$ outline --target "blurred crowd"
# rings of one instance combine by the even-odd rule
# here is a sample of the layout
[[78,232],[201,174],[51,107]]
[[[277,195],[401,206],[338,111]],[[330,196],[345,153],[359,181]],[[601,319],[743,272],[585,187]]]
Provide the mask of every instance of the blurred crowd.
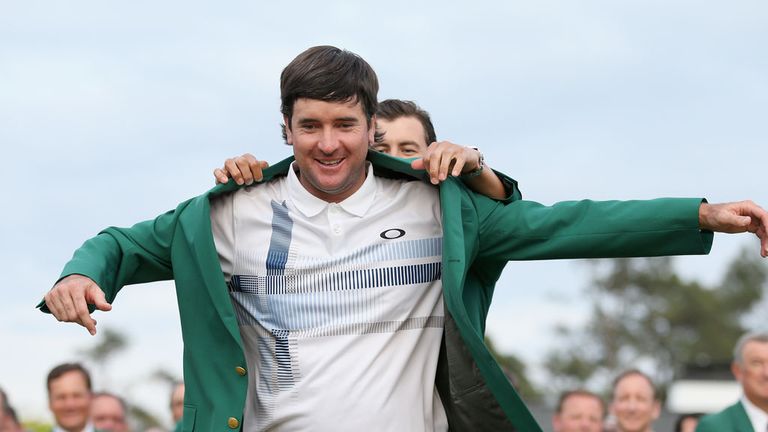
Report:
[[[129,432],[133,430],[129,425],[129,406],[121,396],[110,392],[94,392],[89,371],[81,363],[65,363],[56,366],[48,373],[46,381],[49,408],[54,420],[53,432]],[[6,393],[0,388],[0,432],[26,432],[20,421]],[[183,412],[184,382],[175,382],[169,397],[170,413],[176,430],[180,430],[180,422]],[[164,432],[159,428],[145,429],[145,432]]]
[[[596,393],[582,389],[566,391],[560,395],[551,422],[553,432],[654,432],[654,424],[661,412],[661,404],[657,389],[649,375],[638,369],[629,369],[619,374],[613,381],[609,399],[605,401]],[[736,343],[731,369],[742,390],[741,398],[723,411],[705,416],[699,413],[680,414],[673,432],[768,432],[768,332],[746,334]],[[66,363],[53,367],[46,379],[49,407],[55,423],[51,432],[128,432],[132,430],[128,423],[129,410],[125,401],[118,395],[106,392],[93,392],[90,374],[80,363]],[[25,432],[7,394],[0,389],[0,432]],[[184,383],[176,382],[169,396],[169,408],[176,430],[180,430],[184,401]],[[161,432],[162,429],[153,428],[144,432]]]

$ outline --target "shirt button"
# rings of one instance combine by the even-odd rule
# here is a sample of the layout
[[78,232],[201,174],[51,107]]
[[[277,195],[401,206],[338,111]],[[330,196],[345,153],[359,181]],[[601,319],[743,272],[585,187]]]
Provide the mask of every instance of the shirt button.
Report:
[[229,428],[234,429],[238,428],[239,424],[239,423],[238,419],[234,417],[230,417],[228,420],[228,424]]
[[239,367],[235,367],[235,370],[237,374],[241,376],[245,376],[246,374],[246,369],[242,367],[238,366]]
[[333,232],[337,234],[340,234],[341,232],[341,227],[338,225],[334,225],[333,228]]

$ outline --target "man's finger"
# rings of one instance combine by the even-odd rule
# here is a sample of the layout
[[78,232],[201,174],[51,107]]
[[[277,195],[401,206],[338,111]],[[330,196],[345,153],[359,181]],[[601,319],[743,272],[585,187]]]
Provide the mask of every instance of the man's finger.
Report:
[[253,176],[251,165],[248,159],[243,157],[235,158],[235,163],[242,174],[242,177],[245,184],[249,185],[253,183],[254,179],[254,174]]
[[69,321],[75,322],[85,327],[91,335],[96,335],[96,330],[94,322],[89,313],[85,297],[74,294],[70,299],[74,309],[75,316]]
[[451,166],[455,160],[455,156],[453,155],[443,153],[441,156],[439,175],[439,180],[442,181],[446,179],[450,170]]
[[89,303],[93,303],[97,310],[106,311],[104,312],[112,310],[112,305],[106,301],[105,295],[103,291],[95,285],[90,285],[88,295]]
[[224,169],[231,178],[235,180],[238,185],[244,185],[244,180],[242,174],[239,169],[236,163],[233,159],[227,159],[225,162]]
[[261,181],[263,178],[262,165],[262,161],[254,160],[249,160],[249,169],[252,175],[253,180],[257,181]]
[[439,183],[438,177],[438,173],[440,165],[440,155],[438,154],[428,152],[424,159],[427,166],[427,170],[429,174],[431,183],[435,185]]
[[213,173],[215,177],[217,185],[218,184],[223,184],[227,183],[229,179],[222,169],[220,168],[216,168]]
[[45,296],[46,305],[47,305],[50,311],[59,322],[64,320],[63,312],[63,307],[60,300],[57,295],[53,290],[48,292]]
[[425,168],[425,164],[423,158],[416,158],[418,159],[414,159],[411,163],[411,167],[416,170],[424,170]]

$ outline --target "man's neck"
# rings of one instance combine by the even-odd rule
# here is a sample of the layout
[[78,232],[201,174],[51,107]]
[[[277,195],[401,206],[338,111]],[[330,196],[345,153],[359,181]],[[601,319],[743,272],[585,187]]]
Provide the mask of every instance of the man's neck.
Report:
[[761,400],[751,397],[750,396],[745,394],[745,399],[747,399],[755,408],[759,409],[768,415],[768,400]]

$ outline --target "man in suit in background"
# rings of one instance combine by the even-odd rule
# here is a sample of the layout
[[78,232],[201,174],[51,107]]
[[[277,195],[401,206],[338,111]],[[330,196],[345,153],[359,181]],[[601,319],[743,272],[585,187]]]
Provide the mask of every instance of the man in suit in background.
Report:
[[705,416],[700,420],[696,432],[768,432],[768,332],[747,333],[739,339],[734,350],[734,359],[731,366],[732,372],[741,385],[743,391],[743,395],[738,402],[717,413]]
[[120,397],[114,394],[107,392],[98,392],[93,394],[91,405],[91,420],[95,429],[98,431],[102,430],[112,432],[128,432],[129,428],[127,420],[127,416],[128,410],[125,401]]
[[652,432],[654,422],[659,418],[661,406],[654,383],[648,375],[637,369],[630,369],[617,376],[613,382],[612,396],[610,410],[616,420],[616,432]]
[[50,410],[54,417],[56,425],[52,432],[93,432],[93,427],[90,421],[90,407],[92,399],[92,390],[90,374],[83,366],[77,363],[65,363],[52,368],[47,378],[47,386]]
[[603,401],[597,394],[584,390],[573,390],[562,393],[559,399],[556,411],[552,419],[552,423],[554,432],[603,432],[603,422],[605,415],[605,405]]

